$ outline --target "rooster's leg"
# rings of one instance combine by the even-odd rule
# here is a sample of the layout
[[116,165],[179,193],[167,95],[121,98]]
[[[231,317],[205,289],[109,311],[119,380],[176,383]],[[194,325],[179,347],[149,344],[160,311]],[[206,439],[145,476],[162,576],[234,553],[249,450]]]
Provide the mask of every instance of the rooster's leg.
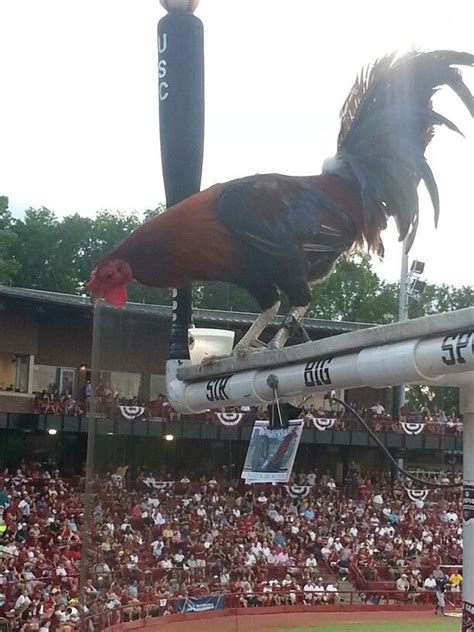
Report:
[[286,316],[280,328],[268,345],[268,349],[282,349],[295,329],[301,327],[300,324],[309,306],[299,306],[297,307],[292,307]]
[[233,355],[239,356],[243,356],[254,348],[258,346],[258,338],[268,325],[274,318],[278,312],[280,305],[280,301],[276,301],[275,304],[260,314],[243,337],[234,348]]

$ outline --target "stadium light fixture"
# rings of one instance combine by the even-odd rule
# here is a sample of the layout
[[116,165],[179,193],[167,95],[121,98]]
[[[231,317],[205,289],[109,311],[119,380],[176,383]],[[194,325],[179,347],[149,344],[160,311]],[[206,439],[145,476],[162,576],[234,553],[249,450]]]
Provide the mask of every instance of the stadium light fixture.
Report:
[[414,260],[411,265],[410,272],[411,274],[415,274],[419,275],[423,274],[425,266],[425,263],[417,260]]
[[426,282],[422,281],[418,279],[413,279],[410,284],[408,291],[409,296],[415,300],[419,300],[420,296],[424,290],[426,286]]
[[425,267],[425,263],[417,260],[414,260],[411,265],[410,271],[406,276],[407,285],[405,285],[406,299],[406,309],[408,309],[408,298],[419,301],[422,293],[425,289],[427,283],[419,279],[419,277],[424,271]]

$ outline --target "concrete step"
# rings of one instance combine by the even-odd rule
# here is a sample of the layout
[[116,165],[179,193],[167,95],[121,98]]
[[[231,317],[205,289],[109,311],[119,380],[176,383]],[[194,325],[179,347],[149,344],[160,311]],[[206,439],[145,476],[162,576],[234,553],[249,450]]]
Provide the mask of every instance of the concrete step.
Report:
[[355,604],[363,603],[363,601],[360,597],[351,581],[345,580],[343,581],[339,581],[339,588],[341,596],[344,601],[345,602],[350,600],[350,595],[344,595],[341,593],[348,592],[353,592],[352,599],[352,603],[357,603]]

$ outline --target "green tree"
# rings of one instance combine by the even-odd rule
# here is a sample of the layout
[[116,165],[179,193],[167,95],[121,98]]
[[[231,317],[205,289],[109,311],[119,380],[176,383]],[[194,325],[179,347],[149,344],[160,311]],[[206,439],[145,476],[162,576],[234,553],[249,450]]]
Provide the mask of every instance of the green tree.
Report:
[[0,196],[0,284],[9,284],[13,282],[20,268],[20,265],[17,256],[17,235],[15,231],[15,224],[9,208],[8,196]]
[[444,284],[441,285],[427,284],[418,301],[410,300],[409,313],[410,318],[436,313],[445,312],[461,309],[467,307],[474,306],[474,288],[470,286],[465,286],[457,287]]
[[23,218],[15,223],[15,230],[17,237],[16,249],[21,255],[21,268],[14,276],[14,283],[19,286],[69,293],[81,293],[85,291],[85,286],[94,262],[128,235],[140,222],[137,214],[129,214],[118,212],[101,211],[92,219],[75,214],[67,216],[60,220],[48,209],[43,207],[39,209],[28,209]]
[[63,291],[74,294],[85,290],[84,286],[87,281],[87,276],[90,271],[87,266],[91,258],[89,254],[90,249],[94,246],[93,233],[94,220],[87,217],[83,217],[76,213],[63,218],[58,227],[58,240],[56,258],[55,264],[63,266],[69,271],[68,277],[64,282]]
[[21,257],[21,266],[15,277],[15,284],[21,287],[27,287],[55,291],[64,291],[65,281],[70,270],[62,269],[56,265],[56,258],[58,243],[58,231],[59,223],[56,215],[47,208],[43,207],[39,209],[30,208],[26,211],[23,219],[15,221],[15,230],[17,237],[16,247],[18,257]]
[[410,385],[406,387],[406,401],[414,411],[420,411],[424,406],[428,406],[429,410],[433,411],[436,406],[447,414],[449,414],[453,411],[459,411],[459,388],[455,387],[416,385]]
[[258,305],[254,298],[247,292],[236,285],[219,282],[196,284],[193,289],[193,302],[195,307],[240,312],[254,312],[259,311]]
[[308,314],[313,317],[334,320],[343,320],[355,322],[382,323],[393,322],[397,311],[397,290],[396,285],[383,282],[371,268],[370,260],[366,257],[359,253],[349,258],[342,258],[338,260],[332,273],[322,282],[313,288],[313,295]]
[[155,216],[160,214],[164,212],[166,210],[166,206],[165,204],[159,203],[155,209],[147,209],[143,214],[143,221],[147,221]]

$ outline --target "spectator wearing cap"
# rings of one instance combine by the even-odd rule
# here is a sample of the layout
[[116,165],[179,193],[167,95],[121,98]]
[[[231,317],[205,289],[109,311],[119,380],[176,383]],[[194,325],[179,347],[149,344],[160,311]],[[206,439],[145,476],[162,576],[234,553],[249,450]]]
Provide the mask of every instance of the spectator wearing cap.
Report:
[[404,573],[397,579],[396,584],[396,588],[398,591],[402,591],[406,592],[409,590],[410,586],[408,579],[408,576]]

